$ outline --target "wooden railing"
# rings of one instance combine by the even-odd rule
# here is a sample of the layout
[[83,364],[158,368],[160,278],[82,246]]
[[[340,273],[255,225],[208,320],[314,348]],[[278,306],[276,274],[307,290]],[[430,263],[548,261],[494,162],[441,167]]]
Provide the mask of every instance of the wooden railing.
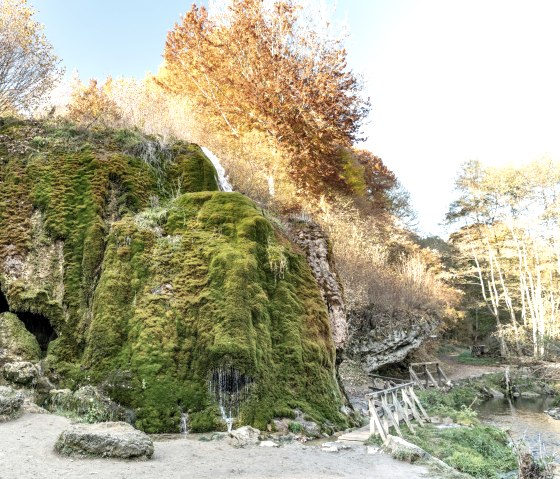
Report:
[[414,384],[422,389],[426,389],[432,387],[439,389],[451,386],[451,383],[443,371],[438,362],[426,362],[424,363],[411,363],[409,366],[410,379]]
[[390,431],[390,427],[394,427],[396,433],[402,437],[400,425],[403,421],[412,433],[416,432],[411,420],[415,419],[420,426],[425,422],[429,422],[430,418],[424,409],[414,391],[414,382],[406,382],[381,390],[375,391],[366,395],[368,401],[370,417],[370,434],[378,434],[385,442]]

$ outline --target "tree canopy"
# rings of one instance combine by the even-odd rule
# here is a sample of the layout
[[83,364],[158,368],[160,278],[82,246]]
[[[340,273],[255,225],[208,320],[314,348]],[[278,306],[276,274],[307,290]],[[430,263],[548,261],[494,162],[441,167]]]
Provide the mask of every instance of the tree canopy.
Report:
[[7,112],[33,108],[54,85],[63,72],[59,67],[59,61],[53,51],[53,47],[48,41],[43,33],[43,26],[34,20],[34,10],[27,4],[26,0],[0,0],[0,114]]
[[165,64],[158,77],[162,85],[174,92],[188,95],[206,113],[219,118],[223,126],[236,135],[255,129],[265,132],[290,156],[290,173],[300,184],[312,187],[312,182],[320,178],[336,182],[340,180],[339,148],[349,146],[358,139],[361,125],[369,110],[369,103],[361,97],[361,85],[358,79],[347,67],[343,40],[331,37],[304,20],[301,5],[295,0],[280,0],[273,2],[258,0],[232,0],[221,14],[210,16],[205,8],[194,6],[168,34],[164,55]]

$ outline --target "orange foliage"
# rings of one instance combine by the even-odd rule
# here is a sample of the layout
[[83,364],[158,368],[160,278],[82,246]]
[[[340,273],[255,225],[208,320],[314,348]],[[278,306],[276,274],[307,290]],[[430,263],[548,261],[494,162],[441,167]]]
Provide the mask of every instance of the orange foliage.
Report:
[[318,179],[341,184],[339,147],[348,147],[357,139],[361,123],[369,109],[369,104],[361,98],[359,80],[346,68],[346,52],[340,40],[333,40],[299,21],[300,8],[295,0],[278,0],[270,9],[260,0],[233,0],[224,18],[209,16],[205,8],[194,6],[168,35],[164,54],[165,65],[158,77],[160,83],[172,92],[186,94],[206,113],[220,119],[223,126],[237,136],[251,130],[266,132],[290,157],[290,173],[299,185],[311,191],[316,190]]

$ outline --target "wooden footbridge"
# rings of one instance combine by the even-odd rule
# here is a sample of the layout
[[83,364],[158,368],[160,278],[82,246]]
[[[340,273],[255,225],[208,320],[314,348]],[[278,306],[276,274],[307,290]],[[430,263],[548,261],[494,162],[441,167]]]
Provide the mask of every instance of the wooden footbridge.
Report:
[[409,368],[410,379],[406,380],[371,374],[372,383],[370,387],[373,391],[366,396],[369,406],[370,420],[369,433],[380,435],[384,442],[390,432],[390,427],[394,428],[395,433],[402,437],[401,426],[403,422],[413,434],[415,430],[412,421],[416,420],[416,425],[421,427],[425,422],[430,422],[430,418],[426,412],[414,391],[414,386],[423,389],[433,388],[442,389],[451,387],[451,383],[443,371],[438,362],[426,362],[424,363],[410,363]]
[[431,387],[439,389],[451,387],[451,383],[443,371],[438,362],[426,362],[422,363],[410,363],[409,368],[410,380],[421,389],[427,389]]
[[[422,426],[426,422],[431,422],[428,415],[414,392],[414,382],[373,375],[372,378],[374,382],[373,391],[367,395],[370,417],[370,425],[369,430],[370,434],[378,434],[384,442],[390,433],[390,428],[394,427],[395,432],[402,437],[401,426],[401,422],[404,422],[410,431],[414,433],[415,430],[411,420],[416,420],[418,426]],[[376,382],[388,387],[380,389],[376,389]]]

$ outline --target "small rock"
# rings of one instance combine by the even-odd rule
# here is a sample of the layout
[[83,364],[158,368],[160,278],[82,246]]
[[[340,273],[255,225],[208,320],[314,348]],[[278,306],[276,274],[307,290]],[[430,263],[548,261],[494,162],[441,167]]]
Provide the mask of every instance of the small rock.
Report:
[[37,404],[26,399],[23,404],[22,409],[23,410],[28,413],[39,414],[50,414],[50,412],[43,408],[37,405]]
[[267,441],[261,441],[259,445],[261,447],[279,447],[279,444],[269,440],[265,440]]
[[497,399],[504,399],[505,395],[501,392],[495,389],[491,388],[486,388],[488,393],[492,398]]
[[321,450],[325,452],[338,452],[339,450],[337,446],[335,445],[329,445],[323,444],[322,448]]
[[19,362],[8,363],[4,365],[3,372],[4,377],[7,381],[23,385],[30,385],[35,384],[36,380],[39,376],[39,372],[36,366],[30,362],[23,361]]
[[55,445],[55,450],[61,454],[72,456],[91,456],[129,459],[133,458],[148,459],[153,455],[154,449],[152,440],[144,433],[135,429],[129,424],[122,422],[108,422],[93,424],[77,424],[62,432]]
[[248,445],[255,445],[259,443],[259,439],[260,431],[250,426],[244,426],[235,430],[231,431],[230,436],[230,444],[236,447],[244,447]]
[[278,432],[282,434],[288,434],[289,432],[288,420],[285,419],[275,418],[272,421],[274,425],[274,429]]
[[19,392],[15,391],[10,387],[0,386],[0,422],[8,420],[15,418],[18,414],[24,401],[24,396]]
[[380,452],[381,448],[377,446],[367,446],[367,454],[376,454]]

